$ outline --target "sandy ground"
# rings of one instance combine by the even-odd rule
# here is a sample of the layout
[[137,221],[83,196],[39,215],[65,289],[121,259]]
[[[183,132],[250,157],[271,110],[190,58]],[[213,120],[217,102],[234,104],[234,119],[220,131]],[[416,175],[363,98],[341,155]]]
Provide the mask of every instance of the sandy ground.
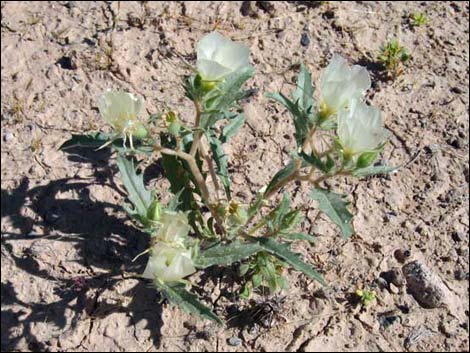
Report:
[[[337,350],[394,351],[468,351],[469,261],[468,168],[469,114],[469,6],[467,2],[370,2],[311,4],[299,1],[256,4],[242,10],[242,2],[143,3],[139,2],[1,2],[1,316],[1,350],[122,351],[126,350],[315,351]],[[195,281],[206,301],[225,319],[243,309],[263,307],[270,322],[262,324],[247,314],[249,326],[222,328],[187,315],[163,302],[150,284],[131,277],[144,269],[145,257],[134,263],[130,260],[148,246],[148,237],[134,228],[120,206],[124,196],[113,157],[107,151],[64,153],[57,149],[73,132],[87,132],[104,128],[96,108],[96,99],[107,87],[124,88],[145,96],[147,113],[158,111],[165,102],[191,120],[191,103],[183,98],[181,79],[195,59],[194,46],[198,39],[213,28],[250,46],[257,75],[248,85],[258,92],[244,105],[249,120],[228,149],[236,197],[249,203],[255,190],[266,184],[294,147],[293,128],[286,110],[264,98],[264,92],[291,91],[299,63],[304,61],[316,79],[334,52],[369,68],[374,80],[367,99],[382,109],[392,137],[383,154],[382,162],[405,166],[396,174],[359,181],[338,179],[329,185],[348,194],[355,211],[356,234],[351,240],[341,241],[338,230],[317,213],[306,185],[289,185],[296,205],[305,204],[308,216],[301,229],[317,236],[316,246],[297,243],[294,248],[324,274],[330,285],[325,290],[294,271],[287,273],[291,289],[267,304],[234,300],[235,271],[214,268]],[[425,265],[441,290],[437,308],[425,308],[404,277],[400,268],[414,259]],[[412,60],[395,81],[386,81],[376,60],[380,45],[394,35],[412,52]],[[354,304],[350,296],[358,288],[375,289],[378,298],[364,309]],[[406,16],[413,12],[424,12],[430,21],[423,27],[411,28]],[[165,190],[158,166],[147,172],[145,180]]]

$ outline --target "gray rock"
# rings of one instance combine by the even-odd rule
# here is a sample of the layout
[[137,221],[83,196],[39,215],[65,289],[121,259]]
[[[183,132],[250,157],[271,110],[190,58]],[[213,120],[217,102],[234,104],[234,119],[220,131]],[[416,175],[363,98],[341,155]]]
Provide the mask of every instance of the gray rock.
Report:
[[233,336],[228,339],[228,344],[232,346],[239,346],[242,342],[242,341],[239,337]]
[[3,138],[6,143],[11,142],[14,138],[14,137],[13,133],[9,132],[7,132],[5,133]]
[[438,275],[433,272],[425,265],[418,261],[412,261],[403,266],[402,270],[405,277],[408,291],[421,306],[425,308],[435,308],[440,307],[448,303],[450,294],[449,291]]

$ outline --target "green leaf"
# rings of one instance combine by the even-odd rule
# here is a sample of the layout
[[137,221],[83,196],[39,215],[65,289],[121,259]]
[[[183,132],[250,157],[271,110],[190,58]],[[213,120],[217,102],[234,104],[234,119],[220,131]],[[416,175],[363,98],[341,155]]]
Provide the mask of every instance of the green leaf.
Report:
[[254,75],[254,68],[250,66],[247,66],[234,73],[231,77],[228,77],[225,81],[209,92],[205,98],[205,102],[204,111],[207,112],[213,111],[218,112],[228,109],[239,99],[243,97],[244,92],[239,91],[244,83]]
[[365,168],[361,168],[356,170],[352,172],[352,175],[356,177],[364,177],[381,174],[385,174],[390,173],[399,169],[398,167],[387,166],[383,165],[378,165],[380,166],[370,166]]
[[328,167],[326,165],[321,159],[321,158],[316,156],[313,152],[309,155],[307,155],[304,151],[300,151],[299,155],[302,159],[310,165],[316,168],[325,173],[328,171]]
[[266,95],[267,97],[275,100],[285,106],[291,114],[294,121],[295,133],[296,142],[298,147],[302,147],[305,137],[308,133],[310,127],[308,114],[301,109],[298,102],[293,102],[288,98],[279,92],[280,93],[271,93]]
[[323,285],[326,285],[326,283],[321,275],[316,271],[309,265],[304,262],[299,258],[299,254],[293,252],[289,249],[289,245],[287,244],[280,243],[270,238],[254,238],[265,250],[289,264],[295,269],[302,272],[312,279],[317,281]]
[[279,204],[271,213],[272,216],[270,218],[272,219],[274,226],[279,227],[281,226],[281,222],[289,210],[290,202],[289,197],[287,193],[284,193],[283,197],[280,203]]
[[143,174],[137,174],[134,159],[128,159],[121,155],[119,155],[117,159],[117,164],[121,175],[121,179],[128,193],[128,197],[141,217],[147,217],[147,210],[150,206],[153,200],[153,196],[151,192],[145,188],[143,181]]
[[379,153],[379,151],[373,151],[371,152],[367,152],[363,153],[358,157],[356,165],[358,169],[360,169],[365,168],[369,166],[374,162],[377,157],[377,156]]
[[229,138],[233,137],[239,130],[243,125],[245,121],[245,117],[242,112],[230,120],[230,122],[223,128],[222,133],[220,137],[220,141],[223,143],[227,142]]
[[313,112],[314,100],[313,101],[314,88],[312,82],[311,76],[304,64],[301,64],[300,70],[297,82],[297,88],[292,94],[293,98],[297,101],[299,105],[305,113],[309,113]]
[[258,211],[263,203],[264,197],[264,192],[259,192],[253,204],[248,208],[247,215],[247,219],[251,219]]
[[284,234],[280,235],[282,238],[290,240],[302,240],[307,241],[313,244],[314,242],[315,244],[315,238],[311,235],[305,233],[299,232],[301,233],[294,233]]
[[276,186],[292,176],[296,171],[296,161],[291,159],[290,163],[274,175],[273,179],[271,181],[268,185],[266,189],[265,194],[267,194],[271,192]]
[[262,249],[258,243],[253,243],[247,242],[243,243],[239,241],[235,241],[228,244],[219,244],[205,250],[201,251],[198,257],[195,261],[197,267],[202,268],[206,268],[215,265],[229,265],[235,262],[240,261],[258,252]]
[[[124,146],[123,138],[117,138],[115,134],[111,134],[99,132],[94,133],[85,135],[72,134],[71,138],[63,143],[58,149],[66,151],[73,148],[90,148],[97,149],[108,143],[110,147],[114,148],[119,152],[132,152],[132,150]],[[133,142],[135,151],[146,154],[150,154],[153,153],[153,146],[147,145],[141,140],[134,138]]]
[[231,198],[231,193],[230,188],[231,184],[228,169],[228,158],[223,149],[222,142],[211,132],[206,133],[207,138],[209,142],[212,153],[212,155],[217,167],[217,173],[220,178],[221,182],[223,186],[228,199],[229,201]]
[[191,314],[195,314],[201,317],[215,322],[221,325],[223,324],[223,321],[216,315],[205,305],[199,301],[198,297],[194,294],[186,290],[184,284],[178,283],[174,284],[170,284],[157,280],[154,281],[157,288],[167,300],[173,304],[177,305],[185,311]]
[[349,203],[344,200],[344,195],[340,195],[329,191],[324,189],[317,188],[312,190],[312,194],[311,195],[313,199],[319,202],[319,209],[327,215],[334,223],[340,227],[343,237],[343,238],[347,238],[354,233],[351,223],[352,218],[353,218],[352,214],[348,211],[347,207]]
[[303,216],[300,210],[292,210],[284,216],[280,225],[279,231],[283,233],[285,233],[289,232],[301,222],[303,218]]

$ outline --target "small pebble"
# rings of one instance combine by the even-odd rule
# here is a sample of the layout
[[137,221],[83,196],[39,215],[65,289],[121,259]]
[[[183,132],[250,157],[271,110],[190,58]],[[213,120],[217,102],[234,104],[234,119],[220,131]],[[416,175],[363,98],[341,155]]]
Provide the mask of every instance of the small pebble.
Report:
[[463,237],[461,233],[457,231],[453,231],[455,232],[452,232],[451,236],[453,240],[453,241],[457,242],[461,242],[463,239]]
[[9,142],[13,140],[14,138],[14,137],[13,133],[9,132],[6,132],[4,135],[4,141],[8,143]]
[[228,339],[228,344],[232,346],[237,346],[241,345],[242,341],[239,337],[233,336]]
[[303,32],[305,33],[302,33],[300,42],[302,46],[307,47],[308,47],[310,43],[310,39],[307,33]]

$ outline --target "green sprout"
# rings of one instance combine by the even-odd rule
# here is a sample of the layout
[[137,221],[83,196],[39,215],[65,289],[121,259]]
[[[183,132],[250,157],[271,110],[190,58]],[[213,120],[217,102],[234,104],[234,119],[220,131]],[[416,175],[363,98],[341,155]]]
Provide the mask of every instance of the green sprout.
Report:
[[391,39],[390,41],[382,45],[378,59],[382,63],[389,74],[393,78],[395,78],[403,72],[403,65],[411,59],[411,56],[409,52],[405,47],[401,45],[397,39]]
[[420,12],[421,13],[414,13],[410,14],[409,19],[410,19],[410,23],[412,27],[418,27],[424,25],[428,22],[428,18],[427,17],[424,13]]
[[360,299],[360,300],[363,305],[364,306],[368,306],[376,297],[376,292],[372,290],[372,291],[357,289],[355,293]]

